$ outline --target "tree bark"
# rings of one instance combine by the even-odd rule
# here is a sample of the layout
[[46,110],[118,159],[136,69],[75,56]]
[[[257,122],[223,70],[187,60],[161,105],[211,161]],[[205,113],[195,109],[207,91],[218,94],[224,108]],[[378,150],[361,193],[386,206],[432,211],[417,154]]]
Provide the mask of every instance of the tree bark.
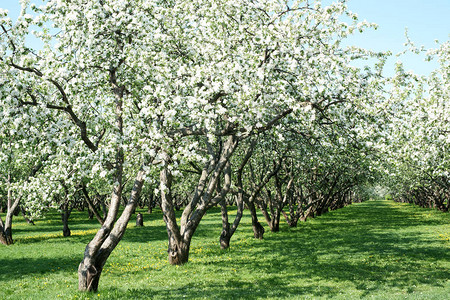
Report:
[[63,224],[63,236],[66,237],[70,236],[71,234],[70,227],[69,229],[68,222],[71,213],[71,209],[68,206],[68,204],[64,204],[63,207],[63,211],[61,214],[61,216]]
[[227,205],[226,203],[223,199],[220,204],[221,205],[222,225],[222,232],[219,240],[221,249],[225,249],[229,248],[230,238],[231,240],[230,229],[230,224],[228,220],[228,214]]
[[153,192],[151,192],[149,193],[148,202],[148,208],[147,212],[150,214],[152,213],[153,209],[155,206],[154,200],[154,196]]
[[187,262],[189,257],[190,239],[184,240],[181,235],[180,230],[176,222],[176,219],[171,191],[172,185],[172,174],[166,166],[160,173],[161,197],[163,216],[165,222],[169,240],[168,245],[168,260],[171,265],[181,265]]
[[176,241],[175,239],[171,238],[169,240],[168,255],[168,259],[170,264],[173,265],[182,265],[188,262],[189,257],[190,245],[190,238],[186,241]]
[[232,227],[228,221],[228,213],[226,201],[224,199],[221,203],[222,223],[222,232],[219,240],[221,249],[228,249],[230,245],[231,238],[235,232],[241,220],[243,215],[244,205],[244,194],[242,177],[244,169],[250,158],[253,153],[256,144],[256,140],[251,141],[248,149],[237,171],[237,183],[238,191],[236,199],[237,211]]
[[99,282],[103,267],[112,251],[113,251],[122,238],[126,230],[126,227],[133,212],[138,202],[137,200],[142,188],[144,175],[143,168],[137,174],[129,200],[122,213],[119,219],[114,223],[118,210],[120,202],[120,198],[122,191],[122,184],[116,185],[112,196],[111,205],[104,223],[91,242],[86,247],[83,260],[81,262],[78,269],[79,287],[79,291],[97,291]]
[[254,233],[254,237],[257,239],[263,239],[264,231],[265,233],[264,227],[259,223],[257,215],[255,205],[253,201],[252,202],[248,201],[247,204],[248,207],[250,211],[252,220],[252,228]]
[[9,245],[13,244],[12,231],[12,222],[15,210],[18,208],[19,203],[22,196],[20,193],[13,201],[13,194],[10,185],[10,181],[11,177],[8,174],[8,182],[7,205],[7,211],[4,223],[0,216],[0,242],[5,245]]
[[11,227],[6,227],[1,217],[0,218],[0,242],[5,245],[9,245],[13,244],[12,233]]
[[[299,187],[294,187],[294,191],[292,195],[288,197],[289,215],[283,211],[282,212],[290,228],[291,227],[296,227],[301,216],[303,212],[303,206],[302,206],[304,201],[303,190],[301,185],[297,186]],[[295,204],[298,206],[295,210],[294,208]]]
[[228,221],[228,213],[226,201],[224,199],[221,203],[222,223],[222,232],[219,239],[221,249],[228,249],[230,246],[230,242],[232,237],[236,231],[238,226],[239,225],[243,215],[244,205],[243,199],[243,195],[238,195],[236,200],[237,210],[235,218],[232,225]]
[[[229,136],[226,142],[220,147],[219,154],[213,153],[211,158],[205,165],[201,173],[200,179],[195,191],[192,196],[191,200],[184,208],[180,222],[180,228],[177,224],[175,213],[175,207],[171,192],[172,184],[172,175],[168,167],[170,158],[164,153],[166,165],[160,172],[161,206],[166,227],[169,239],[168,256],[169,263],[177,265],[187,263],[189,256],[189,249],[191,240],[202,218],[208,209],[220,203],[225,197],[230,190],[231,182],[231,170],[229,160],[237,146],[239,140],[234,136]],[[222,175],[224,176],[224,186],[218,189],[219,181]]]
[[141,227],[144,226],[143,223],[143,215],[140,213],[138,213],[136,217],[136,225],[137,227]]

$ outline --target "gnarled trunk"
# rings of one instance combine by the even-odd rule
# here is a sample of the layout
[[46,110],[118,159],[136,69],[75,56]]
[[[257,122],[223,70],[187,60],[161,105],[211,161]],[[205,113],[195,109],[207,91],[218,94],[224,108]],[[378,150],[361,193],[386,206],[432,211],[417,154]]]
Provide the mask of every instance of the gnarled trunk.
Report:
[[[268,200],[273,203],[271,203],[270,212],[270,214],[268,210],[266,204],[263,199],[260,203],[259,201],[259,207],[262,213],[265,218],[268,225],[272,233],[273,232],[278,232],[279,230],[280,215],[278,205],[278,203],[276,208],[273,207],[274,204],[272,200]],[[269,196],[270,198],[270,193]]]
[[3,222],[3,221],[0,217],[0,243],[1,243],[5,245],[9,245],[13,244],[12,233],[11,227],[7,228]]
[[280,215],[281,214],[278,214],[272,218],[272,221],[270,225],[270,228],[272,232],[279,232]]
[[160,173],[161,197],[161,201],[163,214],[163,218],[165,222],[169,240],[168,247],[168,260],[170,264],[179,265],[186,263],[188,261],[190,240],[186,243],[180,233],[179,227],[176,222],[176,219],[171,191],[172,185],[172,174],[168,168],[164,168]]
[[264,236],[265,231],[264,227],[257,221],[254,223],[252,223],[253,233],[254,231],[254,238],[262,240],[263,238],[263,234]]
[[[248,162],[253,152],[256,142],[254,139],[250,144],[245,156],[240,165],[237,172],[237,183],[238,191],[236,199],[237,211],[232,227],[228,220],[228,215],[227,204],[225,200],[221,200],[222,226],[222,232],[219,240],[221,249],[228,249],[230,245],[230,241],[238,226],[241,220],[243,215],[244,205],[244,193],[242,177],[243,171],[245,166]],[[228,169],[228,174],[232,170]],[[227,168],[230,168],[229,164]]]
[[[160,173],[161,193],[161,206],[163,213],[163,218],[165,222],[168,235],[168,260],[171,265],[182,265],[188,262],[189,256],[190,244],[192,236],[195,231],[196,227],[194,223],[191,223],[189,232],[184,232],[187,234],[182,235],[176,222],[175,209],[171,193],[172,183],[172,175],[168,168],[164,168]],[[182,223],[185,228],[187,224]]]
[[231,233],[230,235],[229,231],[222,231],[222,233],[219,240],[221,249],[228,249],[230,247]]
[[263,237],[265,230],[258,220],[255,206],[253,202],[248,202],[247,205],[250,211],[252,220],[252,228],[254,233],[254,237],[257,239],[263,239]]
[[219,239],[221,249],[228,249],[230,245],[231,238],[234,234],[242,218],[244,205],[243,202],[242,195],[238,195],[237,200],[236,198],[237,210],[236,215],[232,225],[228,221],[228,213],[226,201],[224,199],[221,203],[222,221],[222,232]]
[[71,234],[70,227],[69,229],[68,222],[68,217],[66,213],[64,213],[62,214],[63,228],[63,236],[66,237],[70,236]]
[[[110,235],[118,212],[122,190],[122,186],[119,180],[119,184],[115,186],[111,202],[111,209],[110,209],[106,220],[91,242],[86,246],[83,259],[80,264],[78,269],[79,287],[79,291],[97,291],[100,277],[102,272],[103,266],[108,257],[103,254],[102,247]],[[111,251],[114,249],[108,249]]]
[[7,213],[5,217],[5,223],[0,216],[0,241],[2,244],[9,245],[13,244],[12,231],[12,222],[14,214],[14,213],[18,207],[22,195],[19,195],[13,202],[13,194],[11,189],[10,188],[10,182],[9,184],[10,177],[8,177],[8,186]]
[[225,249],[229,248],[230,240],[231,239],[230,224],[228,221],[228,212],[226,203],[224,200],[219,204],[221,205],[222,223],[222,232],[219,239],[221,249]]
[[69,227],[68,220],[64,215],[63,213],[63,224],[64,222],[63,231],[63,236],[67,237],[71,235],[70,229]]
[[138,173],[128,202],[118,220],[114,223],[118,212],[122,190],[121,183],[115,186],[111,201],[111,205],[104,223],[91,242],[86,246],[83,259],[80,263],[78,270],[79,285],[78,287],[80,291],[97,291],[100,278],[104,265],[109,256],[115,248],[122,238],[126,230],[126,227],[133,212],[137,204],[137,200],[142,188],[144,172],[142,168]]
[[182,265],[188,262],[189,257],[190,245],[190,239],[187,241],[175,241],[177,240],[171,238],[170,240],[169,238],[168,257],[169,263],[172,265]]
[[[211,159],[207,162],[201,172],[198,184],[190,202],[184,208],[180,222],[180,227],[178,226],[175,213],[175,203],[171,193],[172,185],[172,174],[168,167],[170,158],[165,152],[163,157],[167,165],[160,171],[161,201],[161,207],[169,239],[168,256],[169,263],[177,265],[187,263],[189,256],[189,250],[191,239],[207,210],[223,201],[230,189],[231,183],[231,168],[229,160],[232,154],[237,147],[238,141],[235,136],[229,136],[226,142],[220,148],[219,155],[213,154]],[[222,175],[224,179],[224,184],[221,188],[219,182]]]

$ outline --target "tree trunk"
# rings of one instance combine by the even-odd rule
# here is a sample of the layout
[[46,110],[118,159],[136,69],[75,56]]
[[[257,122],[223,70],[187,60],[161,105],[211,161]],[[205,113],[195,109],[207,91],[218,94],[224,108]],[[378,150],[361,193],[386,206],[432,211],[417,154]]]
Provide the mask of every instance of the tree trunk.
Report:
[[278,210],[274,213],[276,214],[271,218],[270,228],[272,232],[279,232],[280,216],[280,214]]
[[182,265],[188,262],[189,257],[190,243],[190,239],[187,241],[178,241],[178,242],[174,239],[169,239],[168,256],[169,263],[172,265]]
[[242,193],[236,198],[237,210],[236,215],[232,225],[228,221],[228,213],[226,205],[227,205],[225,200],[221,201],[222,223],[222,227],[223,229],[219,240],[221,249],[229,249],[231,239],[235,232],[242,218],[243,214],[244,204],[243,205]]
[[190,238],[186,240],[181,236],[179,228],[176,222],[176,218],[174,210],[174,205],[171,192],[172,184],[172,175],[168,168],[164,168],[160,173],[161,194],[163,217],[165,222],[169,240],[168,247],[168,260],[171,265],[182,265],[188,261],[189,254]]
[[222,231],[222,233],[220,237],[220,245],[221,249],[228,249],[230,246],[231,234],[230,236],[229,231]]
[[142,227],[143,225],[143,215],[140,213],[138,213],[136,217],[136,226],[138,227]]
[[265,232],[264,228],[260,223],[258,220],[255,207],[254,202],[248,202],[247,205],[251,213],[252,221],[252,226],[254,234],[254,237],[257,239],[263,239],[264,232]]
[[69,192],[68,188],[64,182],[62,182],[65,191],[65,195],[64,202],[61,204],[60,209],[62,210],[61,214],[61,218],[63,223],[63,237],[67,237],[71,235],[71,232],[68,225],[68,222],[71,212],[69,196]]
[[64,209],[62,213],[61,212],[61,216],[63,224],[63,236],[66,237],[70,236],[71,234],[71,233],[70,229],[68,225],[68,221],[70,214],[70,210],[66,207],[68,206],[64,205]]
[[[221,207],[222,221],[222,232],[219,240],[221,249],[225,249],[229,248],[231,238],[235,232],[238,226],[243,215],[243,206],[244,208],[243,200],[244,196],[241,188],[242,184],[241,176],[242,172],[239,172],[241,170],[238,170],[238,184],[239,189],[238,196],[236,200],[237,208],[235,219],[232,225],[228,222],[228,216],[227,203],[224,197],[220,203]],[[227,182],[228,180],[231,184],[231,166],[228,162],[225,171],[225,176]]]
[[103,220],[105,220],[108,214],[109,205],[108,207],[105,202],[105,198],[106,197],[102,196],[99,198],[100,206],[102,210],[103,217],[101,218],[102,222],[99,223],[101,224],[103,223]]
[[286,222],[287,222],[288,226],[292,228],[297,226],[298,221],[299,217],[299,215],[297,215],[291,212],[289,217],[289,215],[286,212],[282,211],[282,213],[285,218]]
[[0,216],[0,243],[4,244],[5,245],[9,245],[13,244],[12,233],[11,227],[6,227],[1,218]]
[[71,232],[69,227],[68,226],[66,221],[63,228],[63,235],[64,237],[68,237],[71,236]]
[[449,212],[450,210],[450,193],[447,193],[446,202],[447,200],[446,210],[444,211]]
[[6,231],[1,233],[0,236],[0,242],[5,245],[9,245],[13,244],[12,234],[11,230],[6,230]]
[[22,195],[18,195],[16,199],[15,198],[13,202],[13,194],[10,188],[10,177],[8,177],[8,184],[7,207],[7,213],[5,217],[5,221],[4,223],[0,216],[0,241],[2,244],[9,245],[13,244],[12,231],[12,222],[15,210],[17,209]]
[[273,214],[271,215],[268,210],[267,207],[267,205],[264,199],[260,199],[259,205],[258,205],[265,219],[267,224],[272,232],[277,232],[278,230],[276,224],[276,220],[274,215],[274,211],[272,207],[270,209],[272,210]]
[[[238,191],[236,199],[237,211],[232,227],[228,221],[228,215],[227,204],[225,199],[221,202],[222,224],[223,231],[222,232],[219,240],[221,249],[228,249],[230,245],[230,241],[238,226],[241,220],[243,215],[244,205],[244,193],[242,177],[243,171],[245,166],[248,162],[254,150],[256,144],[255,140],[251,141],[246,153],[237,171],[237,183]],[[229,164],[227,168],[231,168]],[[227,171],[231,173],[231,169]]]
[[221,249],[225,249],[229,248],[229,244],[231,236],[230,235],[230,224],[228,221],[228,214],[227,205],[225,201],[224,200],[219,204],[221,205],[222,225],[222,232],[219,240]]
[[[168,256],[170,264],[185,264],[188,260],[190,243],[193,235],[200,222],[207,210],[223,201],[230,189],[231,183],[231,168],[229,160],[239,141],[233,136],[229,136],[227,140],[219,150],[220,155],[211,155],[212,158],[205,164],[195,191],[192,196],[191,200],[185,207],[182,214],[179,227],[177,223],[175,212],[175,204],[172,195],[172,174],[168,167],[170,158],[166,153],[163,154],[166,165],[160,172],[161,207],[169,239]],[[224,186],[219,188],[219,182],[222,175],[224,176]]]
[[[84,257],[79,266],[78,271],[79,285],[78,287],[80,291],[97,291],[99,282],[103,267],[112,251],[113,251],[122,238],[126,230],[127,225],[134,209],[137,204],[137,200],[143,184],[143,179],[144,171],[141,169],[138,173],[128,202],[123,211],[119,219],[114,223],[118,212],[121,199],[122,188],[121,184],[116,185],[112,195],[110,208],[107,217],[102,226],[93,239],[85,248]],[[121,172],[119,172],[120,178],[121,181]]]

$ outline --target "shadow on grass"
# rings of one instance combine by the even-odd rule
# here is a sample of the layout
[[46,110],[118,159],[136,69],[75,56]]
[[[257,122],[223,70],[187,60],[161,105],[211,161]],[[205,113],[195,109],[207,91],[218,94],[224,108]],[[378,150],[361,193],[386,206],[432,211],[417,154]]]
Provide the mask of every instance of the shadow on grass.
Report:
[[125,292],[123,290],[112,288],[107,291],[107,296],[116,299],[151,299],[155,298],[162,299],[253,299],[270,298],[274,299],[287,298],[292,298],[307,294],[313,294],[317,297],[334,297],[340,292],[331,286],[318,286],[313,283],[301,287],[289,286],[289,279],[273,277],[269,279],[261,279],[256,282],[246,282],[234,280],[227,280],[222,283],[213,286],[209,285],[201,285],[194,283],[187,284],[173,288],[163,289],[154,289],[150,288],[136,289],[130,289]]
[[0,266],[0,281],[10,281],[22,278],[23,276],[32,274],[36,276],[57,272],[76,272],[76,271],[81,260],[81,256],[79,257],[59,257],[51,258],[47,257],[25,258],[16,259],[2,258]]

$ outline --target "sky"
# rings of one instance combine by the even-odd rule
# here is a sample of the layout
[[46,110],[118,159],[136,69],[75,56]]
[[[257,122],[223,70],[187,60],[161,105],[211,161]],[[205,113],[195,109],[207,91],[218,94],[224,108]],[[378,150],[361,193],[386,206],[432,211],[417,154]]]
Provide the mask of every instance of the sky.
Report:
[[[366,20],[370,22],[377,23],[379,26],[377,30],[370,29],[361,34],[356,34],[347,40],[346,45],[353,45],[376,51],[384,51],[391,50],[394,55],[404,50],[403,44],[406,42],[405,33],[405,28],[408,28],[408,34],[411,40],[418,46],[424,45],[427,48],[436,48],[435,39],[444,42],[450,39],[450,0],[348,0],[348,6],[350,10],[358,14],[361,21]],[[405,66],[406,71],[412,70],[416,73],[422,75],[427,75],[438,66],[436,62],[424,62],[424,56],[412,54],[406,54],[400,58],[393,56],[388,61],[385,72],[386,75],[393,75],[395,63],[399,60],[403,61]],[[0,8],[9,10],[10,14],[13,19],[19,14],[20,8],[19,0],[0,0]],[[323,0],[323,5],[333,2],[333,0]]]
[[[348,44],[354,45],[377,51],[382,51],[391,50],[394,55],[406,49],[403,45],[406,41],[405,32],[405,28],[408,28],[408,34],[412,42],[419,46],[423,45],[427,48],[437,48],[435,40],[442,42],[448,41],[450,37],[450,0],[349,0],[348,5],[349,9],[358,14],[360,21],[365,19],[370,22],[377,23],[379,26],[377,30],[370,29],[361,34],[354,35],[348,40]],[[439,65],[435,62],[424,62],[424,56],[412,54],[408,54],[400,58],[394,56],[388,60],[386,73],[391,75],[393,74],[396,61],[400,59],[404,62],[406,71],[411,70],[420,75],[427,75]]]

